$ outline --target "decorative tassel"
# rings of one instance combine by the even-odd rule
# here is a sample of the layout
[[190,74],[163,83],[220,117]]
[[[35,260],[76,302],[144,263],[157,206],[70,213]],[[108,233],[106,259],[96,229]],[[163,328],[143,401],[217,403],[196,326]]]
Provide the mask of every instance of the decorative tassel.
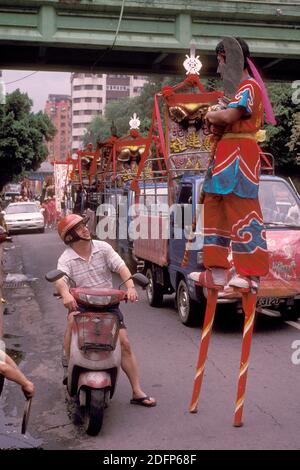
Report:
[[276,121],[272,107],[268,95],[267,90],[263,81],[257,69],[254,64],[250,58],[247,58],[247,61],[253,75],[253,77],[258,83],[261,88],[264,107],[266,115],[266,122],[273,125],[276,125]]

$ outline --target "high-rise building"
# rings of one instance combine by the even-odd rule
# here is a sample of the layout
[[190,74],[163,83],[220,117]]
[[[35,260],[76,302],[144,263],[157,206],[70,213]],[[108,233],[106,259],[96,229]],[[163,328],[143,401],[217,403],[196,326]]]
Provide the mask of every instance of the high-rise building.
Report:
[[106,100],[106,95],[105,76],[101,74],[95,74],[73,73],[71,77],[72,109],[72,151],[74,151],[81,147],[84,134],[88,125],[97,114],[102,116]]
[[131,97],[138,96],[147,80],[147,77],[138,76],[103,74],[95,74],[73,73],[71,76],[72,102],[72,150],[73,152],[82,146],[83,137],[89,124],[96,115],[104,115],[106,104],[112,101],[127,97]]
[[49,94],[47,102],[46,101],[45,111],[56,128],[57,132],[55,136],[51,141],[47,143],[49,153],[48,157],[48,161],[65,161],[70,151],[71,137],[71,97],[67,95],[55,94]]

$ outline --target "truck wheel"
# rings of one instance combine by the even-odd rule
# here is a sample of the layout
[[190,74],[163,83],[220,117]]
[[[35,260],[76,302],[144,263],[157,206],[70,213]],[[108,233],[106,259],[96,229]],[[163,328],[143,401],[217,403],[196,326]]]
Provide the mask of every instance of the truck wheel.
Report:
[[146,292],[149,305],[153,307],[161,307],[163,302],[163,291],[162,286],[155,281],[152,269],[148,268],[146,271],[146,276],[149,280],[149,284],[146,288]]
[[88,389],[86,392],[86,401],[84,421],[85,430],[88,435],[95,436],[100,432],[102,426],[104,413],[105,401],[105,395],[104,390],[100,389]]
[[176,301],[178,313],[181,321],[184,325],[188,326],[192,326],[200,322],[201,314],[202,310],[200,304],[191,299],[189,294],[188,287],[184,279],[181,279],[178,285],[176,295]]
[[295,301],[295,303],[292,307],[291,309],[287,309],[286,305],[283,309],[280,310],[280,311],[282,318],[285,321],[289,321],[287,320],[293,321],[297,321],[300,316],[300,303],[299,301]]

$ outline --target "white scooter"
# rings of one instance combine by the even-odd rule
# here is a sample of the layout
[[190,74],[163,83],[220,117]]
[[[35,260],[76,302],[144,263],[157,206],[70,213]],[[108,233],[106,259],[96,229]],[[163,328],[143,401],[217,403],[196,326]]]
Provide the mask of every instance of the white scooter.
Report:
[[[97,435],[102,427],[104,411],[113,395],[115,390],[121,361],[121,351],[118,337],[119,327],[119,320],[117,315],[106,310],[122,301],[127,301],[126,291],[114,289],[81,288],[71,287],[70,292],[82,310],[75,315],[71,338],[70,357],[69,363],[62,364],[67,367],[67,388],[70,396],[76,396],[84,416],[85,431],[90,435]],[[75,286],[75,282],[63,272],[58,270],[54,270],[47,273],[45,277],[50,282],[54,282],[65,276],[69,278],[71,285]],[[148,285],[149,281],[147,277],[140,273],[136,273],[131,277],[136,283],[144,288]]]

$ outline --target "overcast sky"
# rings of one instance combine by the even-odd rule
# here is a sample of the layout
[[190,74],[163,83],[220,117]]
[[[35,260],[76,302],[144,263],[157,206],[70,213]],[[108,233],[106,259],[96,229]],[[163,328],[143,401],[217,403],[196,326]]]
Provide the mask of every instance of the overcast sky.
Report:
[[[49,94],[71,94],[70,73],[54,72],[38,72],[33,75],[23,79],[25,76],[33,73],[33,71],[23,71],[3,70],[3,77],[6,84],[6,92],[10,93],[18,88],[23,92],[26,92],[33,101],[33,111],[36,112],[44,109]],[[19,80],[14,83],[9,83],[14,81]]]

